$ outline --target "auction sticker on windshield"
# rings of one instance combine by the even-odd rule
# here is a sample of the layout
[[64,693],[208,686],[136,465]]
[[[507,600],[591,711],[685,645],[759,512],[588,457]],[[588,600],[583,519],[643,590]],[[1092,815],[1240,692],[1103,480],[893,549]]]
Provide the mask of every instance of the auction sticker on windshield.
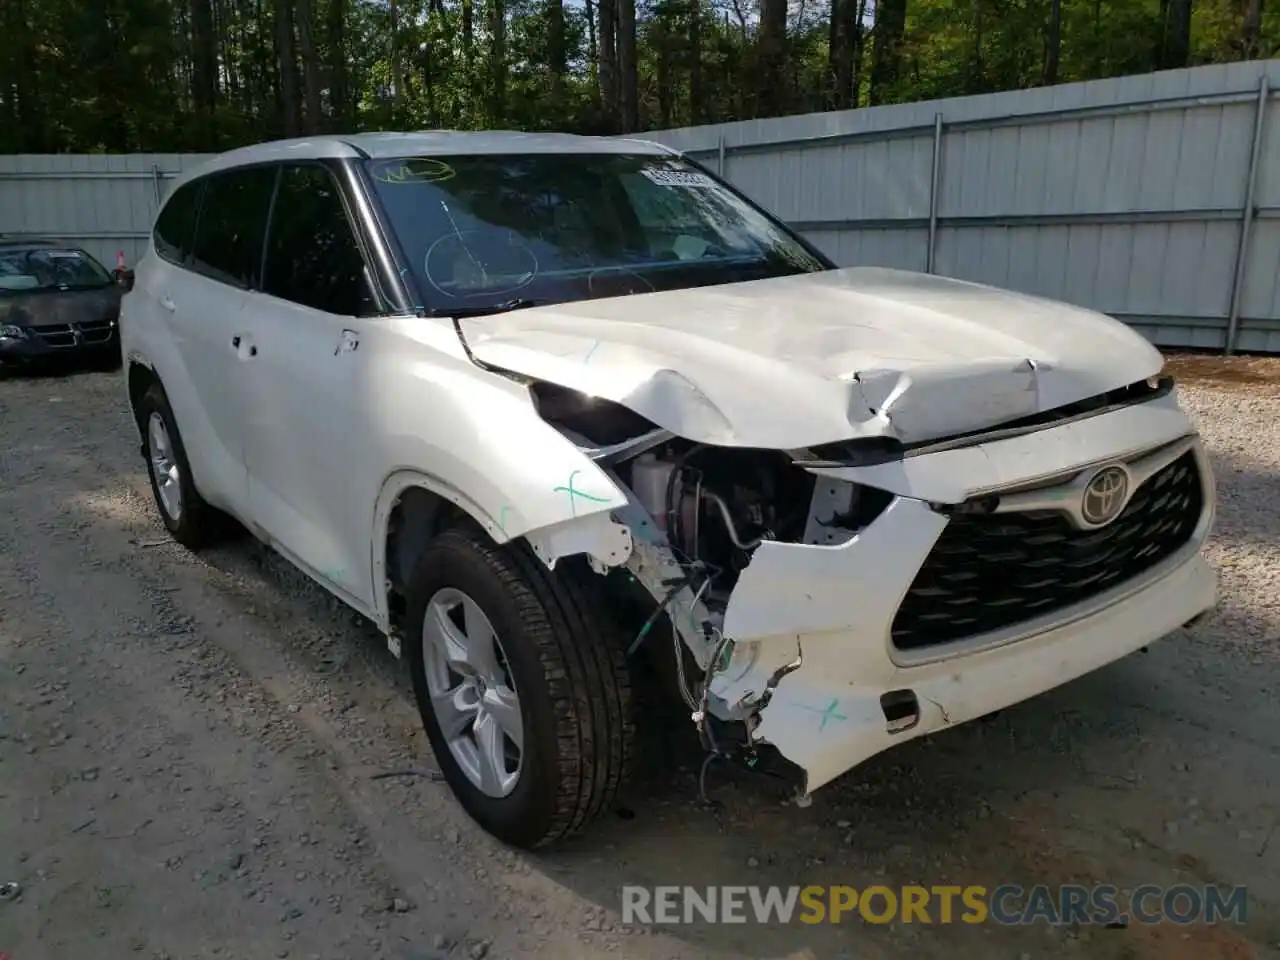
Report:
[[712,187],[714,183],[711,178],[702,173],[696,171],[649,167],[639,171],[649,180],[659,185],[681,187]]

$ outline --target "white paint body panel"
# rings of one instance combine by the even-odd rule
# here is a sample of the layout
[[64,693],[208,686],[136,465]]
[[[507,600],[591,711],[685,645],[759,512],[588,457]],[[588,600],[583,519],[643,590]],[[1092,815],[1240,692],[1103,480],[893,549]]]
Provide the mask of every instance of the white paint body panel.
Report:
[[[237,308],[199,350],[185,350],[186,321],[150,305],[149,283],[177,287],[175,277],[215,286],[150,256],[139,267],[137,288],[127,296],[121,325],[124,356],[153,368],[166,387],[188,450],[195,482],[204,499],[232,514],[328,589],[388,629],[383,548],[390,509],[402,491],[417,485],[447,498],[479,521],[499,543],[534,533],[535,545],[624,562],[631,546],[624,527],[590,520],[626,503],[626,498],[599,467],[535,413],[527,389],[506,378],[479,370],[466,357],[448,320],[411,317],[365,319],[333,317],[258,294],[229,293]],[[341,348],[354,337],[357,349]]]
[[869,436],[890,436],[912,442],[976,430],[1090,397],[1158,374],[1163,358],[1146,340],[1119,322],[1084,309],[951,279],[877,268],[856,268],[750,282],[576,302],[463,321],[475,355],[484,361],[619,402],[682,437],[714,445],[788,449]]

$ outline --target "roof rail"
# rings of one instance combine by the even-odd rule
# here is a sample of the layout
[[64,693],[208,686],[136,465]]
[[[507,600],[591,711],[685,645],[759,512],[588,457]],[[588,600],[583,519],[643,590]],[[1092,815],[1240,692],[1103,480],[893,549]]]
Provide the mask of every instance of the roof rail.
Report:
[[370,154],[347,137],[337,138],[340,142],[354,150],[362,159],[371,159]]

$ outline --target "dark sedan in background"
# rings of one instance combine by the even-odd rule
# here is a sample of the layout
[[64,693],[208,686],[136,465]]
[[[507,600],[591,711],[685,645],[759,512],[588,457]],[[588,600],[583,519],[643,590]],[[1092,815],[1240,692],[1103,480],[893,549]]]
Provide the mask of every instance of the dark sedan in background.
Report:
[[113,273],[82,249],[52,240],[0,237],[0,371],[41,361],[59,360],[91,362],[96,365],[117,366],[120,361],[118,322],[121,298],[127,286],[123,276]]

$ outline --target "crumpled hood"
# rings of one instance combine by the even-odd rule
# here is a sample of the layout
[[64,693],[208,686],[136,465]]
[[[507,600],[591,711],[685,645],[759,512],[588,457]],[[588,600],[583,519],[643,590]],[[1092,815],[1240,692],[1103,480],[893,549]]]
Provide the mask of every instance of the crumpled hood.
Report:
[[83,323],[118,317],[122,292],[119,287],[112,286],[97,290],[43,290],[26,293],[0,293],[0,323],[26,327]]
[[1158,374],[1164,361],[1154,347],[1124,324],[1086,309],[957,280],[880,268],[855,268],[782,278],[569,303],[464,320],[463,330],[474,354],[481,361],[617,402],[682,437],[714,445],[790,449],[861,437],[888,436],[910,443],[981,429],[1080,400]]

